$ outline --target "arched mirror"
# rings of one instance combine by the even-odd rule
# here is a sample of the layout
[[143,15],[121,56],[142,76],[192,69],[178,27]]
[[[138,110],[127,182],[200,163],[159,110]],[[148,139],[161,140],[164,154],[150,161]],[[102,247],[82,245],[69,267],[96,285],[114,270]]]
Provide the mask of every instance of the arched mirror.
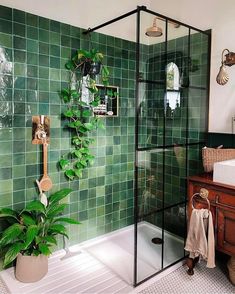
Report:
[[173,111],[175,111],[180,105],[180,75],[178,66],[173,62],[171,62],[167,64],[166,69],[166,86],[167,90],[166,101],[166,116],[170,117],[171,116],[173,115]]

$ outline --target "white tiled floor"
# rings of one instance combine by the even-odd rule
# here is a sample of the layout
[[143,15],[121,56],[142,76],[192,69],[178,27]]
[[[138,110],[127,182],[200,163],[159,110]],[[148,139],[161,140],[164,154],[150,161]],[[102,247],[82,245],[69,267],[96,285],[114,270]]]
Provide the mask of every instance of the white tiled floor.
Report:
[[49,269],[47,275],[39,281],[34,283],[22,283],[15,279],[14,273],[14,269],[10,268],[0,273],[1,277],[9,289],[9,292],[4,292],[4,288],[0,293],[29,294],[58,294],[65,293],[69,294],[86,293],[103,293],[101,294],[120,293],[122,294],[129,293],[133,288],[125,282],[107,267],[89,254],[84,251],[80,254],[63,260],[59,259],[64,255],[64,251],[49,258]]
[[162,278],[151,285],[147,287],[143,284],[140,289],[136,288],[135,293],[142,294],[154,294],[152,293],[161,294],[235,294],[235,287],[229,281],[226,274],[226,268],[222,268],[218,265],[215,269],[210,269],[206,268],[205,262],[200,262],[202,263],[197,264],[194,270],[194,275],[190,276],[186,273],[187,269],[187,266],[182,266],[173,272]]
[[[56,260],[51,262],[50,269],[47,276],[40,281],[32,284],[24,284],[14,280],[14,274],[13,269],[8,270],[8,286],[11,292],[9,292],[0,279],[0,294],[6,294],[11,293],[16,294],[22,293],[23,294],[29,293],[36,294],[51,293],[61,294],[59,293],[76,294],[84,293],[91,294],[111,294],[118,293],[123,294],[127,293],[138,294],[211,294],[235,294],[235,287],[229,281],[226,275],[226,262],[221,266],[221,261],[215,269],[207,269],[205,262],[198,263],[194,270],[195,274],[191,277],[186,273],[187,267],[183,266],[168,274],[159,279],[159,275],[138,287],[134,290],[105,266],[87,253],[83,253],[83,256],[81,255],[69,258],[63,261],[62,267],[58,266]],[[13,286],[13,280],[15,284]]]

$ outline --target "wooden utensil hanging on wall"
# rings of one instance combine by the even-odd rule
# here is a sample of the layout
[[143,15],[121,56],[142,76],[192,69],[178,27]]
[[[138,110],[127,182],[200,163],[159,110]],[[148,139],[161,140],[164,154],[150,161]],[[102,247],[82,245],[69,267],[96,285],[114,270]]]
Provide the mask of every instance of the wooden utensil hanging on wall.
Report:
[[39,182],[41,190],[44,191],[49,191],[52,187],[52,182],[50,178],[47,173],[48,150],[47,147],[48,145],[45,141],[43,144],[43,176]]

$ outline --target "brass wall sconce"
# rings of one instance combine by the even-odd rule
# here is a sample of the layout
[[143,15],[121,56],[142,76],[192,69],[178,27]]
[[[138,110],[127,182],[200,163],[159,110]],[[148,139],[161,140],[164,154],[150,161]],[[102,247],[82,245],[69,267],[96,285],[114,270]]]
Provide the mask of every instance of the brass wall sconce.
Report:
[[[230,66],[229,67],[235,64],[235,54],[234,52],[230,52],[228,49],[224,49],[222,52],[221,66],[218,74],[216,78],[217,83],[220,85],[224,85],[228,82],[229,78],[228,74],[226,71],[226,66]],[[224,53],[227,51],[228,52],[224,57]],[[225,60],[224,58],[225,56]]]

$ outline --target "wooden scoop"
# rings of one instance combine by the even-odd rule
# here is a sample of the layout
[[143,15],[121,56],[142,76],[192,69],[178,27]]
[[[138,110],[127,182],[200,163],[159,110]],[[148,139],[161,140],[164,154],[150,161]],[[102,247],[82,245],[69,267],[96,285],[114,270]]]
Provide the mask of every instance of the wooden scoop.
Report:
[[45,141],[43,144],[43,176],[39,182],[41,190],[44,191],[49,191],[52,187],[52,182],[50,178],[47,173],[47,147],[48,145]]

